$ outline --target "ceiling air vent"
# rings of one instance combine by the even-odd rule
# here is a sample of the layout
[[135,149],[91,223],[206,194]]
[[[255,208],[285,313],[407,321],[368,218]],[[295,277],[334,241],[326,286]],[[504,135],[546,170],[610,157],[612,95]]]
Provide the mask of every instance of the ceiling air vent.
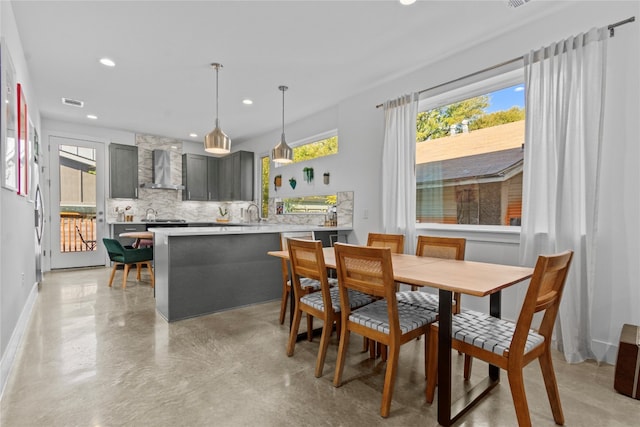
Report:
[[521,6],[530,1],[531,0],[508,0],[508,5],[513,8],[515,8]]
[[62,99],[62,103],[65,105],[67,105],[82,108],[84,104],[84,102],[79,100],[76,100],[68,98],[63,97]]

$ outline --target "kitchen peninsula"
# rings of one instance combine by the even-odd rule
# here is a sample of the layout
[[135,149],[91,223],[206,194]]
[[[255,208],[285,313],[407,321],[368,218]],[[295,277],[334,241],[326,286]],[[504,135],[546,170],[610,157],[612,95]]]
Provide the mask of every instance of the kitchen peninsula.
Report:
[[280,248],[280,232],[314,230],[317,240],[322,240],[325,247],[337,238],[344,242],[351,228],[292,225],[251,225],[249,226],[161,228],[150,228],[154,235],[155,294],[157,311],[169,322],[281,298],[282,288],[281,263],[266,252]]

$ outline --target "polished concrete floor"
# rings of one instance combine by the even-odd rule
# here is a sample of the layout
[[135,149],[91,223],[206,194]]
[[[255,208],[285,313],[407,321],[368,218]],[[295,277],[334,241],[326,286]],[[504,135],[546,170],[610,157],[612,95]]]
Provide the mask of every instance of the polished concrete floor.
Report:
[[[317,379],[313,375],[318,342],[298,342],[294,357],[288,358],[284,351],[289,327],[277,324],[279,302],[273,302],[168,324],[155,312],[152,288],[144,281],[137,283],[131,274],[127,289],[106,287],[110,270],[101,268],[47,273],[1,402],[0,426],[4,427],[23,426],[347,426],[436,426],[436,406],[424,404],[423,343],[417,340],[402,347],[399,373],[389,419],[378,416],[385,364],[360,352],[361,339],[353,339],[342,387],[334,388],[332,383],[337,347],[335,334],[328,353],[324,377]],[[555,365],[567,426],[637,426],[640,422],[640,402],[618,394],[612,389],[614,368],[588,363],[568,365],[556,354]],[[482,402],[455,425],[463,426],[513,426],[517,424],[507,381],[503,374],[503,382]],[[525,378],[533,426],[554,426],[537,362],[526,368]],[[461,357],[454,353],[454,396],[462,392]],[[474,381],[486,373],[486,364],[474,362]]]

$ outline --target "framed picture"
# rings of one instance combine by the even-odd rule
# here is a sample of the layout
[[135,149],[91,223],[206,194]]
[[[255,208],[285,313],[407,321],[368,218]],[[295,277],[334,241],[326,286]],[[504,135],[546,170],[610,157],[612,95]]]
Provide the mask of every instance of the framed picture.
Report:
[[0,43],[1,54],[0,58],[1,64],[0,81],[1,98],[4,102],[4,107],[0,116],[1,125],[0,130],[0,142],[2,146],[1,154],[2,156],[2,179],[1,183],[3,187],[12,190],[17,190],[18,178],[18,157],[17,134],[17,97],[15,91],[15,70],[8,50],[3,38]]
[[18,167],[17,171],[18,175],[18,184],[17,193],[25,196],[28,194],[29,164],[29,157],[27,128],[28,124],[27,115],[27,107],[22,86],[19,82],[17,85],[17,97],[18,115],[17,119],[18,129],[17,137],[18,145]]

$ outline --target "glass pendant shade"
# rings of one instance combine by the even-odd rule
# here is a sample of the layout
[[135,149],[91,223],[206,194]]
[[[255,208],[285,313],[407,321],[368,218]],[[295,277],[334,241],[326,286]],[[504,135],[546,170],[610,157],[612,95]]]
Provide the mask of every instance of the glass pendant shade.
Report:
[[230,152],[231,142],[230,138],[220,129],[218,117],[218,76],[219,70],[223,66],[218,63],[212,63],[211,66],[216,69],[216,111],[215,128],[205,136],[204,143],[204,147],[205,151],[214,154],[226,154]]
[[271,156],[273,161],[276,163],[280,163],[284,164],[293,162],[293,151],[291,147],[289,147],[285,140],[284,125],[284,92],[289,88],[286,86],[279,86],[279,88],[282,92],[282,130],[281,139],[279,143],[272,150]]

